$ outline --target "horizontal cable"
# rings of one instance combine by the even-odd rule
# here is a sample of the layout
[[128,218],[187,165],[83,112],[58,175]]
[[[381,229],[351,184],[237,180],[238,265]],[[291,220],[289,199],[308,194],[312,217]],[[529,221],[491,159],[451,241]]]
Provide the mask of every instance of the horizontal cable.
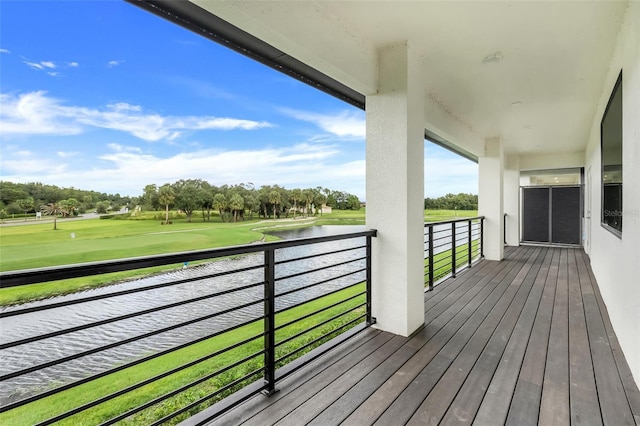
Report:
[[275,262],[275,265],[278,265],[298,261],[325,256],[359,249],[366,248],[366,244],[362,246],[352,247],[333,251],[324,253],[316,254],[290,259],[280,260]]
[[175,307],[208,299],[258,286],[262,286],[265,282],[261,282],[219,292],[161,306],[120,316],[82,325],[27,338],[7,343],[0,344],[0,350],[53,337],[115,322]]
[[179,280],[178,280],[132,289],[119,291],[111,293],[87,297],[61,302],[38,306],[12,311],[0,312],[0,318],[14,316],[39,311],[61,307],[119,296],[125,295],[172,286],[207,279],[258,269],[263,269],[265,265],[259,265],[239,269],[231,271],[227,271]]
[[347,327],[361,320],[366,317],[366,313],[365,313],[342,325],[334,330],[319,337],[289,353],[275,360],[275,362],[278,363],[282,362],[283,360],[291,357],[297,353],[311,346],[316,344],[328,336],[337,332],[337,331]]
[[[122,395],[146,385],[152,383],[169,376],[175,373],[198,364],[216,356],[220,355],[231,350],[263,336],[265,334],[260,334],[247,339],[203,357],[155,376],[133,385],[80,406],[40,423],[44,425],[53,423],[81,412]],[[264,353],[264,349],[252,355],[249,359]]]
[[[264,371],[264,368],[260,368],[241,377],[218,389],[210,394],[195,401],[178,410],[175,411],[149,425],[150,426],[158,426],[179,415],[209,400],[230,389],[248,379]],[[255,394],[267,388],[266,383],[260,390],[256,390]],[[114,423],[105,423],[99,426],[107,426]]]
[[356,294],[348,298],[339,301],[327,306],[305,315],[290,321],[279,326],[275,327],[274,332],[284,328],[322,312],[354,299],[358,297],[366,294],[366,290]]
[[362,257],[337,263],[310,270],[306,270],[302,272],[291,274],[276,278],[276,281],[280,281],[312,273],[317,272],[335,267],[344,265],[357,262],[358,261],[365,260],[366,256]]
[[366,301],[350,309],[340,313],[321,322],[307,329],[301,331],[275,344],[276,347],[283,345],[307,333],[325,325],[362,307],[366,305]]
[[[150,355],[96,374],[82,379],[44,392],[0,407],[0,413],[7,411],[64,391],[81,385],[140,364],[198,343],[216,337],[225,333],[242,327],[264,318],[264,316],[257,319],[252,319],[225,329],[182,344]],[[260,335],[264,336],[265,332]]]
[[[347,277],[347,276],[366,271],[366,267],[362,269],[358,270],[333,277],[308,285],[280,293],[275,296],[277,298],[282,297],[286,295],[298,292],[324,284],[328,282]],[[276,282],[280,280],[278,279]]]
[[282,313],[295,308],[314,301],[318,300],[322,298],[342,291],[356,286],[365,283],[362,281],[357,282],[348,285],[319,295],[314,297],[292,305],[288,306],[277,311],[276,314]]
[[[152,406],[199,384],[213,378],[238,366],[262,354],[263,350],[252,354],[233,363],[221,369],[200,378],[143,404],[115,417],[105,422],[100,425],[110,425],[122,420],[136,413]],[[265,367],[262,367],[248,374],[251,376],[263,371]],[[173,416],[178,415],[176,412],[172,412]],[[161,423],[165,421],[164,419]]]
[[441,225],[455,223],[463,222],[476,221],[482,219],[484,219],[484,216],[476,216],[474,217],[470,217],[458,219],[444,221],[430,222],[426,222],[424,225],[425,227]]
[[329,241],[336,241],[361,237],[374,237],[378,234],[376,230],[368,230],[359,232],[308,238],[285,240],[264,243],[240,245],[224,248],[197,250],[176,253],[147,256],[60,266],[21,270],[4,272],[0,272],[0,288],[4,288],[65,279],[145,268],[170,264],[188,262],[260,252],[282,248],[306,245]]
[[[16,377],[39,370],[63,363],[89,355],[110,349],[139,340],[189,325],[209,319],[264,302],[264,298],[259,300],[250,302],[241,305],[208,315],[180,323],[130,338],[99,347],[44,363],[11,373],[0,376],[0,381],[4,381],[11,378]],[[0,413],[2,409],[0,406]]]

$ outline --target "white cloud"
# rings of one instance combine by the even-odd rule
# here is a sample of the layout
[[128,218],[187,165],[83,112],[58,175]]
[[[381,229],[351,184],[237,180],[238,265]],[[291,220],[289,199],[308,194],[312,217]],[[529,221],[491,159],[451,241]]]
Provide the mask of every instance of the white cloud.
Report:
[[138,112],[142,110],[142,107],[138,105],[132,105],[127,103],[121,102],[113,104],[108,104],[107,107],[116,111],[138,111]]
[[142,153],[142,150],[138,147],[125,146],[115,143],[111,143],[107,145],[110,149],[116,152],[129,152]]
[[78,134],[91,127],[122,131],[147,141],[174,140],[189,131],[206,130],[231,130],[235,129],[250,130],[273,126],[269,122],[222,117],[200,116],[164,116],[152,113],[143,113],[142,107],[125,103],[109,104],[106,109],[98,109],[65,105],[57,99],[48,97],[45,92],[40,91],[19,95],[1,94],[0,99],[4,106],[0,114],[0,124],[4,134],[40,134],[63,135]]
[[425,148],[425,195],[428,197],[439,197],[451,193],[456,194],[460,192],[478,194],[478,165],[469,160],[445,150],[430,143],[426,143]]
[[24,63],[33,69],[38,70],[43,70],[44,68],[44,66],[38,63],[34,62],[26,61],[25,59]]
[[74,61],[72,62],[67,63],[67,66],[70,67],[78,67],[79,65],[79,63]]
[[[30,61],[22,57],[24,63],[32,69],[38,71],[44,71],[49,75],[55,77],[61,75],[59,71],[51,71],[58,68],[58,66],[55,62],[51,61],[42,61],[38,62]],[[69,67],[77,66],[77,63],[73,62],[68,64],[68,68]]]
[[108,62],[107,65],[110,68],[112,68],[117,66],[124,62],[125,61],[112,60]]
[[58,151],[57,154],[60,158],[67,158],[72,157],[78,155],[78,152],[74,152]]
[[356,111],[344,111],[334,115],[324,114],[320,114],[311,112],[295,110],[286,108],[280,109],[283,113],[299,120],[313,123],[324,131],[342,138],[356,138],[361,139],[365,138],[366,130],[365,117],[364,112]]
[[7,53],[7,54],[11,53],[10,51],[6,49],[0,48],[0,53]]
[[117,192],[128,195],[140,195],[145,185],[152,183],[161,184],[181,179],[202,178],[215,185],[253,182],[257,187],[269,184],[279,184],[290,188],[323,186],[347,191],[364,198],[364,161],[338,161],[339,153],[336,147],[323,147],[313,144],[300,144],[282,147],[247,150],[227,150],[205,149],[166,156],[142,152],[139,148],[114,143],[107,146],[110,152],[100,155],[97,159],[76,164],[58,159],[49,159],[2,157],[3,180],[39,181],[66,187],[70,186],[110,193]]
[[4,135],[21,134],[35,134],[68,135],[79,134],[83,127],[69,118],[72,108],[61,105],[59,101],[45,96],[45,92],[29,92],[19,96],[7,94],[0,94],[0,100],[3,105],[0,115],[0,127]]

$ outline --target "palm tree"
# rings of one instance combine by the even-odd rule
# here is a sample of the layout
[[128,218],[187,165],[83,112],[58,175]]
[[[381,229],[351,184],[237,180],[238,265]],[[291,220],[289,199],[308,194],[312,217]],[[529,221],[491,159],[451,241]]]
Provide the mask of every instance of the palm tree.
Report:
[[274,190],[268,194],[269,201],[273,206],[273,217],[275,220],[276,216],[276,213],[277,207],[281,202],[281,195],[278,191]]
[[237,223],[238,212],[244,210],[244,200],[240,195],[236,193],[232,193],[229,200],[229,206],[233,212],[233,221]]
[[313,202],[314,196],[313,190],[309,189],[305,189],[302,194],[304,203],[305,203],[306,217],[309,217],[309,213],[311,209],[311,206]]
[[158,197],[160,204],[165,205],[166,209],[164,210],[166,211],[165,224],[169,224],[169,206],[174,203],[175,199],[175,194],[174,190],[170,184],[166,184],[159,188]]
[[66,209],[61,205],[55,202],[44,205],[41,206],[41,210],[44,215],[49,215],[53,216],[54,220],[54,225],[53,229],[57,231],[57,216],[61,214],[64,215],[68,213]]
[[226,199],[225,195],[221,193],[218,193],[214,195],[213,200],[213,208],[218,209],[220,217],[223,222],[225,222],[225,218],[224,213],[228,205],[227,199]]

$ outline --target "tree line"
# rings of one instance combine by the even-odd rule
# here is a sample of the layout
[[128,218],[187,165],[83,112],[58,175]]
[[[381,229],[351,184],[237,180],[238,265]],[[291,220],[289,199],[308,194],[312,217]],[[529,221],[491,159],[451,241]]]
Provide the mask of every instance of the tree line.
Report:
[[424,198],[424,209],[447,210],[478,210],[478,196],[472,194],[460,193],[455,195],[450,193],[444,196],[436,198]]
[[144,210],[165,210],[165,222],[169,222],[169,209],[177,209],[185,213],[189,222],[196,211],[201,212],[204,221],[210,221],[212,212],[217,211],[222,221],[228,222],[243,220],[247,215],[251,219],[255,216],[265,218],[274,218],[304,216],[322,214],[322,206],[328,206],[334,209],[347,210],[358,210],[362,206],[356,195],[321,187],[287,189],[278,185],[264,185],[256,189],[252,183],[216,186],[202,179],[187,179],[161,185],[149,184],[144,187],[142,196],[138,199],[138,203]]
[[242,220],[248,215],[250,219],[255,216],[273,218],[322,214],[322,205],[341,210],[360,210],[361,204],[357,196],[346,192],[321,187],[288,189],[278,185],[265,185],[256,189],[252,183],[216,186],[202,179],[187,179],[161,185],[150,184],[145,186],[140,197],[131,197],[73,188],[65,188],[39,183],[16,183],[0,180],[0,218],[18,214],[26,215],[38,211],[55,216],[72,216],[92,211],[99,213],[118,211],[125,206],[132,209],[139,205],[143,210],[152,211],[164,210],[166,214],[165,221],[168,221],[168,209],[178,209],[186,214],[189,222],[196,211],[200,212],[205,220],[210,220],[212,211],[217,211],[224,222]]
[[106,213],[110,210],[116,211],[132,202],[132,198],[118,194],[109,194],[73,188],[63,188],[53,185],[48,185],[37,182],[29,183],[16,183],[5,181],[0,181],[0,218],[18,214],[27,214],[42,210],[42,206],[54,204],[60,208],[59,214],[66,216],[81,214],[91,211],[97,211],[101,213]]

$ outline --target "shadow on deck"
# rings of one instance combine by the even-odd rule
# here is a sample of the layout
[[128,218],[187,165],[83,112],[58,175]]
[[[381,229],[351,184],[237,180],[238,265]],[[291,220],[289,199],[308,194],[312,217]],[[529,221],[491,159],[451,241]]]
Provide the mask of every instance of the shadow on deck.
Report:
[[204,421],[216,406],[189,419],[186,424],[300,425],[304,424],[331,425],[337,424],[354,425],[446,424],[511,425],[585,424],[632,425],[640,421],[640,396],[615,336],[586,255],[579,249],[533,247],[507,248],[505,261],[483,261],[425,294],[425,326],[407,339],[370,328],[279,383],[279,392],[270,397],[258,395],[211,422]]

